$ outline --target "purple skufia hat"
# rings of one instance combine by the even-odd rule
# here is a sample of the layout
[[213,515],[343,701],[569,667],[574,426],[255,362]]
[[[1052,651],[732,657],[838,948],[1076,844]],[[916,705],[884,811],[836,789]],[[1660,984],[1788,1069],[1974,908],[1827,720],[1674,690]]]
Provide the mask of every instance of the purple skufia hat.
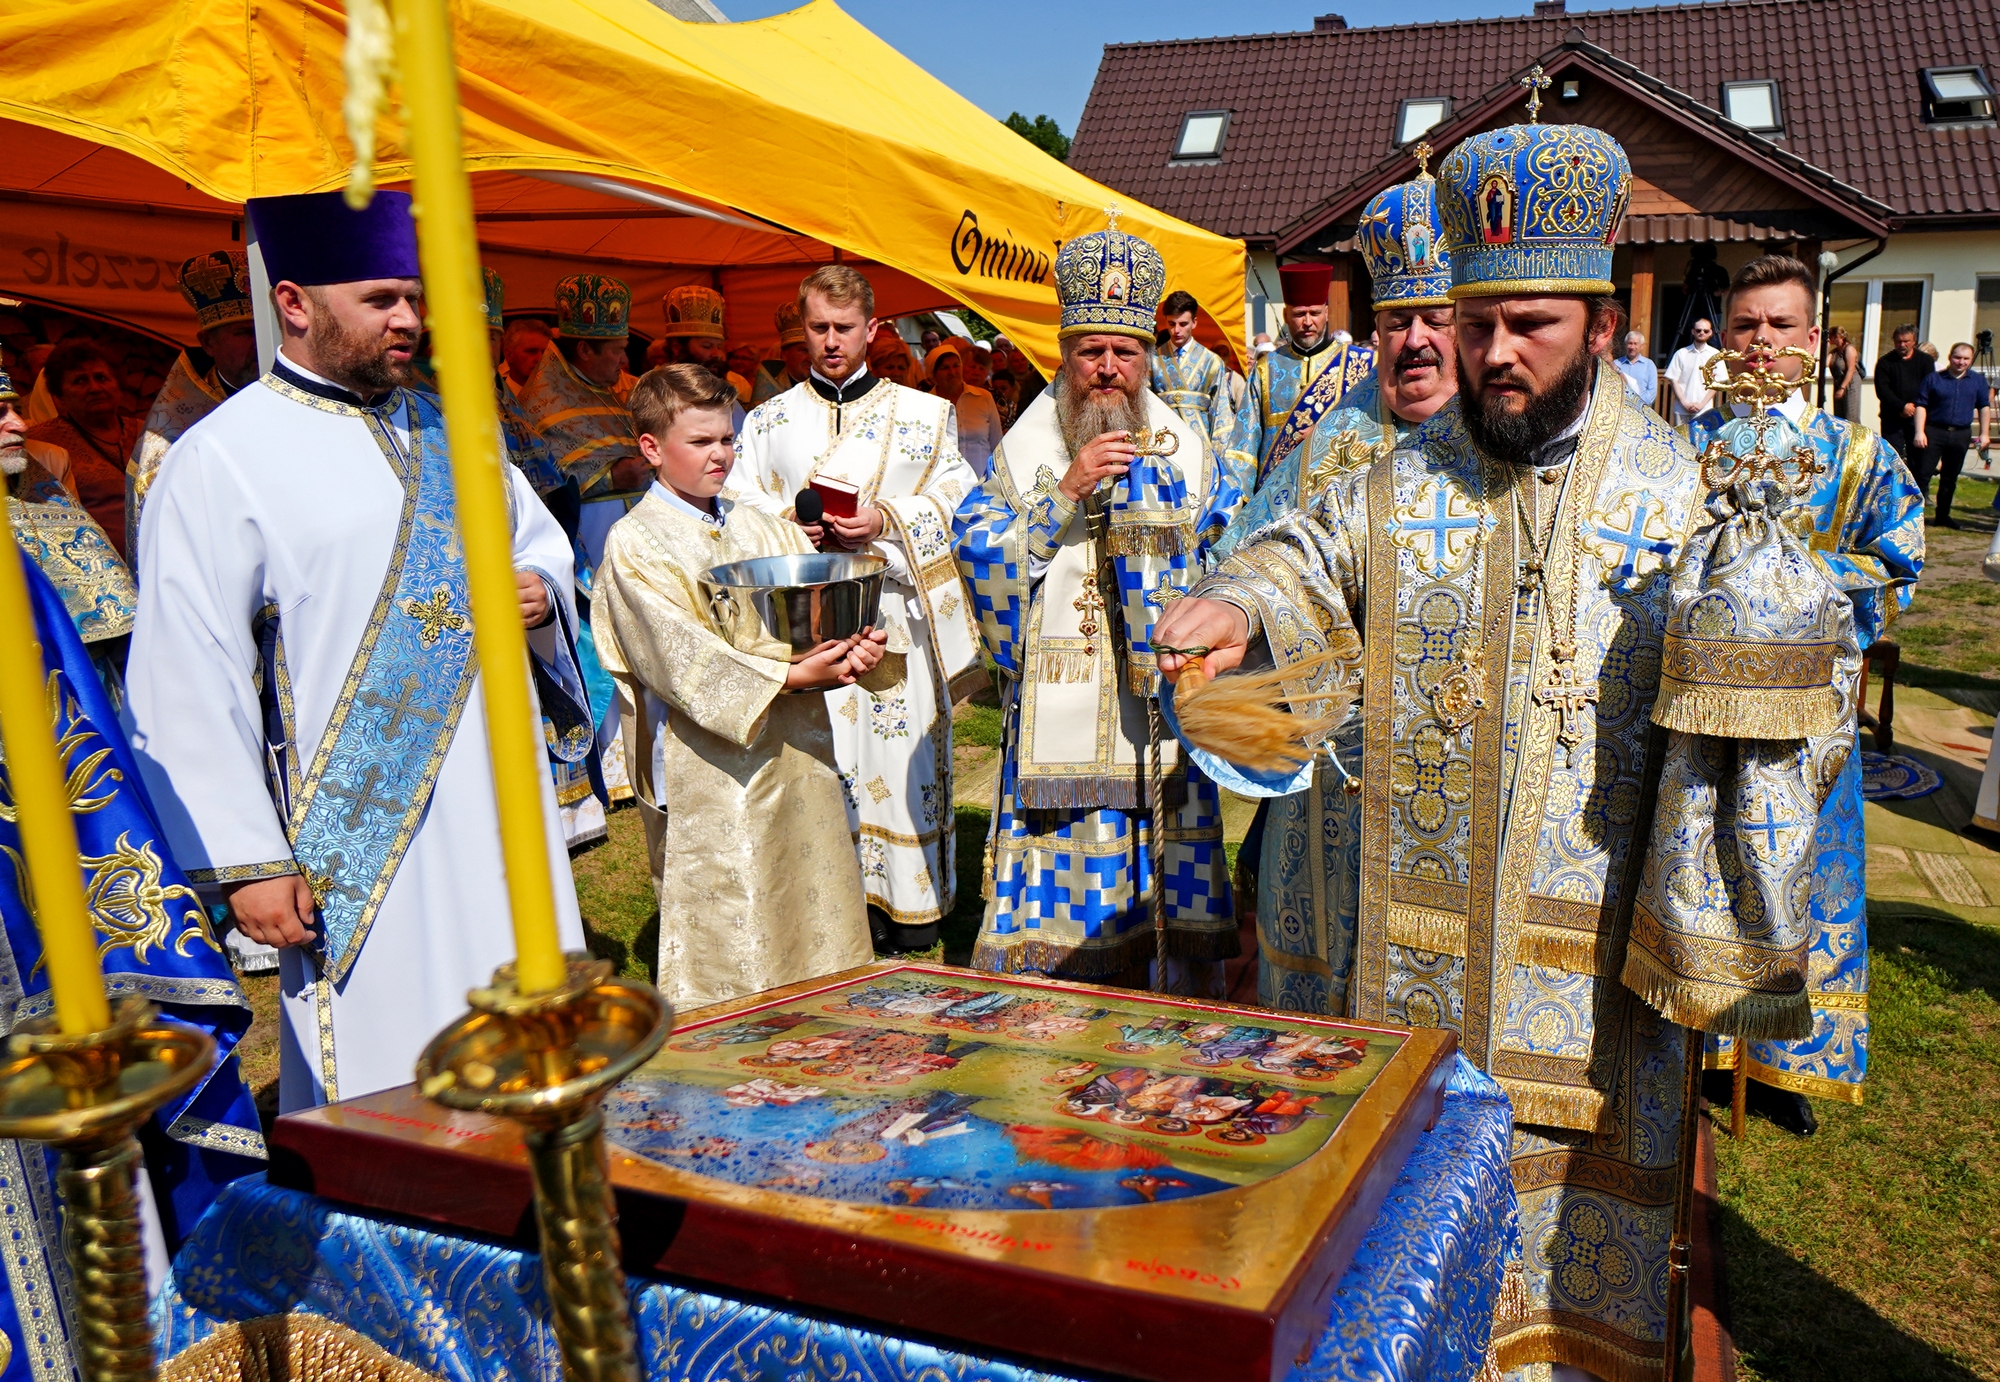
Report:
[[377,279],[421,277],[409,193],[377,190],[366,210],[352,211],[339,190],[312,194],[249,199],[247,209],[271,284],[288,281],[304,287]]

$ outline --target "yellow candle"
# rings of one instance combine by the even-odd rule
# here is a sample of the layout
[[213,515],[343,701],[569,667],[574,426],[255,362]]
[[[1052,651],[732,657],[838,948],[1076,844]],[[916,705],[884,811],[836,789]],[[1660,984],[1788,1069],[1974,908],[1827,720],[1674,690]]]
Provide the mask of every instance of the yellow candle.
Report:
[[42,653],[37,643],[19,549],[8,532],[0,532],[0,740],[4,741],[6,767],[60,1029],[65,1034],[79,1035],[107,1029],[111,1021],[94,932],[85,901],[75,830],[48,707]]
[[529,688],[526,642],[515,583],[500,439],[469,182],[464,168],[457,81],[446,0],[400,0],[394,6],[407,138],[415,167],[414,195],[434,365],[443,400],[486,711],[521,991],[536,992],[556,988],[567,974],[558,936],[541,798],[544,765]]

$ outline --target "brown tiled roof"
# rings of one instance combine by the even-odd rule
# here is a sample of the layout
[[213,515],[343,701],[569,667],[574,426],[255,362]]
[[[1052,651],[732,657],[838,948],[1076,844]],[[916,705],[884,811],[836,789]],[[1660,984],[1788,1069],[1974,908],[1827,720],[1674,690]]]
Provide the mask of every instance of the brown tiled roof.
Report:
[[[1107,46],[1071,150],[1070,164],[1101,182],[1213,231],[1267,242],[1303,225],[1396,160],[1393,123],[1404,97],[1450,96],[1455,124],[1538,60],[1563,47],[1599,60],[1662,103],[1697,104],[1693,117],[1791,180],[1816,181],[1816,199],[1855,206],[1858,220],[1907,227],[2000,221],[2000,135],[1993,127],[1933,127],[1923,124],[1920,68],[1978,63],[2000,80],[2000,19],[1991,0],[1728,0],[1724,3]],[[1780,82],[1784,137],[1766,142],[1713,117],[1723,82],[1760,79]],[[1186,111],[1233,111],[1220,161],[1176,164],[1169,157]]]

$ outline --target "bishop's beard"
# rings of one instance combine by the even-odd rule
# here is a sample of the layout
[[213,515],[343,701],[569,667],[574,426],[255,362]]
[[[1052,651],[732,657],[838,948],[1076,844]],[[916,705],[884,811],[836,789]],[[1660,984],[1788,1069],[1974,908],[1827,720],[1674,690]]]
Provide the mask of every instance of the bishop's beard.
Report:
[[1115,431],[1136,432],[1147,425],[1144,376],[1129,390],[1107,397],[1093,390],[1087,381],[1066,365],[1058,372],[1057,419],[1068,455],[1074,458],[1087,443],[1103,433]]
[[[1486,385],[1504,380],[1520,382],[1510,369],[1487,370],[1463,399],[1462,414],[1468,434],[1485,454],[1503,462],[1531,463],[1544,447],[1577,419],[1591,383],[1593,356],[1582,347],[1564,370],[1544,391],[1528,394],[1525,406],[1518,412],[1511,411],[1486,391]],[[1461,382],[1472,379],[1462,353],[1458,361]]]
[[21,475],[25,470],[28,458],[24,447],[17,438],[10,444],[0,444],[0,474],[10,479]]

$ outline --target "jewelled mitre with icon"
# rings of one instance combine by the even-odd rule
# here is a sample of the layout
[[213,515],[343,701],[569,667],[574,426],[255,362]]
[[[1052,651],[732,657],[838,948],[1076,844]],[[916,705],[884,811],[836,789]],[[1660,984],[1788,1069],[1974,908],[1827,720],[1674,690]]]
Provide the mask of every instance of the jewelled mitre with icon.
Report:
[[1152,343],[1155,339],[1158,306],[1165,291],[1167,273],[1164,259],[1151,243],[1116,229],[1115,213],[1107,230],[1085,234],[1063,244],[1054,267],[1061,308],[1059,334],[1064,339],[1087,334],[1122,334]]
[[1549,293],[1599,295],[1613,293],[1612,264],[1615,241],[1630,195],[1632,173],[1625,151],[1612,136],[1584,125],[1511,125],[1474,135],[1452,150],[1440,168],[1438,194],[1446,251],[1450,262],[1451,298]]
[[1365,207],[1357,225],[1356,240],[1373,284],[1372,305],[1378,311],[1398,308],[1442,306],[1448,304],[1451,285],[1450,263],[1443,247],[1436,183],[1426,167],[1431,147],[1420,142],[1415,152],[1421,166],[1418,178],[1380,191]]

